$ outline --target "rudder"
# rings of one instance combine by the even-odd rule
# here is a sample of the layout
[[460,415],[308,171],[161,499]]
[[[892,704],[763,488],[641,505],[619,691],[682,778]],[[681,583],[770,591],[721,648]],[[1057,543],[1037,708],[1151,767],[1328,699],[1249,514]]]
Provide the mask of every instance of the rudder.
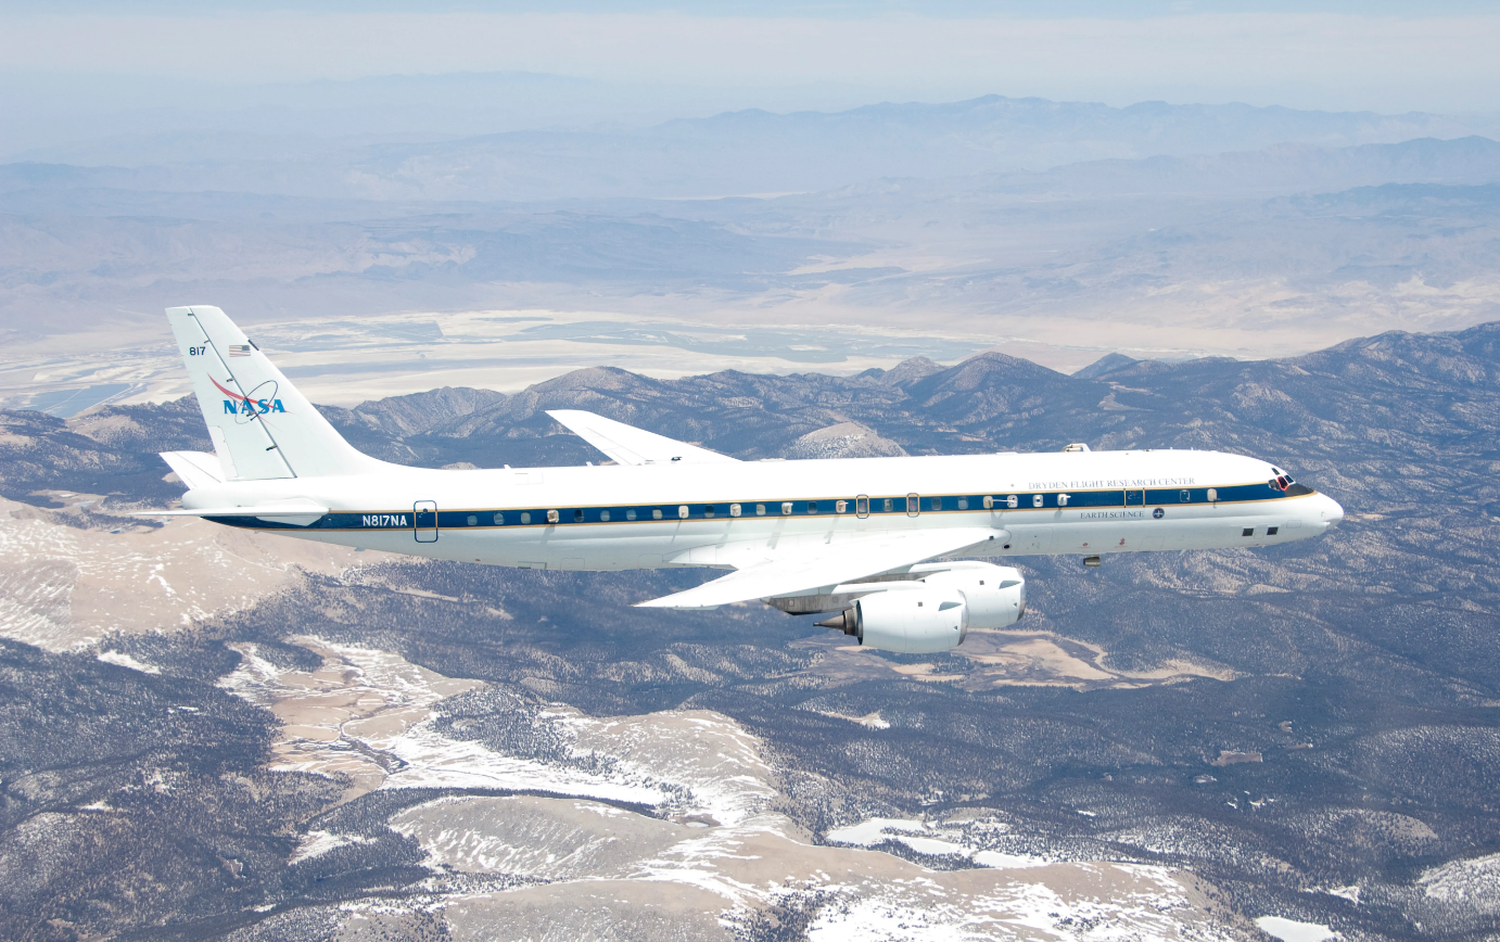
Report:
[[256,480],[353,474],[373,470],[382,464],[351,447],[311,404],[217,306],[169,307],[167,313],[226,480]]

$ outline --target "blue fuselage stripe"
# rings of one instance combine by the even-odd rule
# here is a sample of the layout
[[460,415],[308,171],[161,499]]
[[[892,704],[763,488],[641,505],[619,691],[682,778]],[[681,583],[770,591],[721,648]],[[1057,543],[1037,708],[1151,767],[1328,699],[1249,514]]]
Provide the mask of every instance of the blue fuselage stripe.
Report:
[[[1272,482],[1209,487],[1035,491],[970,495],[900,495],[889,497],[804,498],[788,500],[758,500],[679,504],[595,506],[566,508],[516,507],[438,511],[408,509],[329,513],[306,527],[247,516],[216,516],[207,518],[224,524],[262,529],[384,531],[431,528],[450,529],[530,527],[577,524],[613,524],[818,516],[916,516],[920,514],[1101,508],[1158,507],[1176,505],[1262,502],[1312,493],[1298,484],[1295,492],[1284,491]],[[919,503],[914,510],[907,506],[912,498]],[[868,500],[868,514],[861,503]]]

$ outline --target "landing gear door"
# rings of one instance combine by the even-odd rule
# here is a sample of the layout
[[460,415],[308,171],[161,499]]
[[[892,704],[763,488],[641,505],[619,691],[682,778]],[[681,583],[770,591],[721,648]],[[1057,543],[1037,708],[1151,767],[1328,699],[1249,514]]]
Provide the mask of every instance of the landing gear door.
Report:
[[414,535],[417,543],[435,543],[438,538],[438,525],[437,508],[434,500],[415,501],[413,516]]

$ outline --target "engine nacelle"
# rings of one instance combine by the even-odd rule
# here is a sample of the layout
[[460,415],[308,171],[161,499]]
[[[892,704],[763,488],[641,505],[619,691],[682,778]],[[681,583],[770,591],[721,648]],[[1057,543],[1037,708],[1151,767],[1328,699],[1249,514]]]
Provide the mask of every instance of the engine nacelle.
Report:
[[901,653],[937,653],[957,647],[963,640],[967,631],[966,608],[963,596],[956,591],[923,588],[886,591],[864,597],[856,601],[852,610],[854,634],[863,646]]
[[858,599],[850,609],[817,624],[857,637],[864,646],[903,653],[934,653],[953,649],[961,644],[970,628],[1000,628],[1016,623],[1026,611],[1025,580],[1017,569],[982,562],[965,561],[952,563],[928,563],[911,568],[918,581],[891,582]]
[[[959,564],[961,568],[948,568],[921,576],[921,581],[928,586],[950,592],[957,591],[965,602],[968,628],[989,629],[1006,627],[1017,622],[1025,614],[1026,599],[1024,578],[1017,569],[988,563],[971,562]],[[935,568],[941,564],[927,564]]]

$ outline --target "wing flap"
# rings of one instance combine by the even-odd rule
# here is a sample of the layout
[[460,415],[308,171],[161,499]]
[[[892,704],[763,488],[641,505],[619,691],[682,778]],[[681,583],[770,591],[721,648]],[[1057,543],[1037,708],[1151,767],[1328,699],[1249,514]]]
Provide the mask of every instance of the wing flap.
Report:
[[890,534],[827,545],[818,552],[789,554],[758,563],[691,589],[640,603],[637,607],[685,609],[706,609],[736,602],[802,594],[904,567],[995,539],[1003,532],[990,528],[961,528]]
[[582,410],[550,410],[548,415],[621,465],[737,463],[738,459],[637,428]]

